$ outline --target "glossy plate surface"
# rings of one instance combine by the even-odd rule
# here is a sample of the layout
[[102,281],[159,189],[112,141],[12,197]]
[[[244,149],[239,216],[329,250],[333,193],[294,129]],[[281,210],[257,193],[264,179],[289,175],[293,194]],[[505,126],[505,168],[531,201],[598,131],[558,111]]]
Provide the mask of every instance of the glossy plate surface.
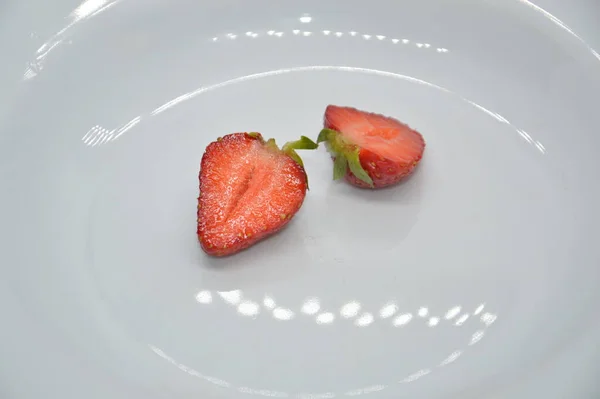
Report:
[[[0,313],[3,317],[0,333],[0,396],[4,398],[335,398],[532,398],[594,397],[600,356],[597,310],[600,284],[598,114],[600,101],[599,8],[595,1],[522,0],[408,1],[220,1],[159,0],[13,1],[0,6],[0,239]],[[428,143],[424,159],[412,178],[393,188],[374,192],[331,181],[333,164],[323,148],[303,155],[312,186],[303,207],[285,231],[234,257],[215,259],[203,255],[194,233],[199,163],[205,146],[219,136],[236,131],[259,131],[281,143],[305,135],[317,138],[327,104],[349,105],[397,117],[422,133]]]

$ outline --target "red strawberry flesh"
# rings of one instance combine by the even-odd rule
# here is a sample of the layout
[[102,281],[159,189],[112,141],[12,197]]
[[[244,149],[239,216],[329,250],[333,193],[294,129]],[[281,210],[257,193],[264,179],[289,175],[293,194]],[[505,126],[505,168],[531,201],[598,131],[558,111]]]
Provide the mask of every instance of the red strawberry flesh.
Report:
[[336,132],[340,137],[336,139],[331,137],[327,140],[333,156],[346,155],[350,151],[358,150],[360,165],[369,176],[372,182],[364,181],[348,170],[346,176],[347,180],[358,186],[378,188],[394,184],[411,173],[422,157],[425,147],[425,143],[421,134],[396,119],[378,114],[362,111],[355,108],[330,105],[326,109],[324,121],[324,127]]
[[210,144],[207,148],[202,159],[200,177],[200,195],[198,201],[198,237],[204,251],[211,255],[222,256],[237,252],[278,231],[286,225],[302,204],[307,188],[307,179],[303,167],[289,155],[280,150],[273,144],[265,143],[260,134],[237,133],[228,135]]

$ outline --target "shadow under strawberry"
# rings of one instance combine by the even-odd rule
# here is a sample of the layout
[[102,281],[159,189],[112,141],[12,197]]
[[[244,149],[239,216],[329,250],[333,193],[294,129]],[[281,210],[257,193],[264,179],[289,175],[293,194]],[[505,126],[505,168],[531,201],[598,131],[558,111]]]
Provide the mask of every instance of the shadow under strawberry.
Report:
[[273,235],[232,256],[216,257],[204,254],[198,248],[198,258],[202,260],[202,285],[208,289],[223,291],[268,285],[279,282],[294,279],[298,276],[306,273],[306,269],[302,266],[311,264],[311,257],[306,247],[302,245],[305,227],[302,222],[302,215],[297,216],[289,224]]
[[355,187],[344,181],[332,182],[328,190],[326,199],[322,201],[324,209],[322,213],[327,215],[327,222],[330,231],[340,232],[346,245],[346,255],[351,252],[353,257],[361,257],[372,258],[373,254],[381,255],[388,251],[395,250],[409,235],[411,231],[417,223],[422,209],[422,193],[426,171],[426,163],[418,167],[413,174],[396,185],[376,190]]
[[424,178],[422,169],[426,167],[426,160],[423,160],[415,169],[413,173],[404,178],[399,182],[394,185],[384,187],[374,190],[368,187],[361,187],[353,186],[344,181],[338,182],[333,182],[333,185],[338,185],[340,191],[344,191],[345,195],[357,197],[372,202],[384,202],[408,204],[418,202],[421,197],[421,193]]

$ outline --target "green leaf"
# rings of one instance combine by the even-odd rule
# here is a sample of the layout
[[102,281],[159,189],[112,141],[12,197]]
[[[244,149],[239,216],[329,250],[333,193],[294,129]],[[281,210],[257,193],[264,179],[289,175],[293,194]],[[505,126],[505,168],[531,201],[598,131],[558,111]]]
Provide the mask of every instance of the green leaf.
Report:
[[356,177],[370,186],[374,187],[373,181],[366,171],[363,168],[360,162],[359,155],[360,150],[357,147],[357,149],[346,154],[347,159],[348,161],[348,165],[351,171]]
[[338,133],[337,131],[330,129],[322,129],[318,137],[317,142],[318,143],[324,142],[325,141],[329,141],[332,135],[337,135]]
[[301,166],[304,167],[303,162],[301,158],[295,150],[291,148],[289,148],[288,150],[287,148],[286,154],[289,156],[296,162]]
[[318,144],[313,141],[309,138],[305,136],[301,136],[299,140],[291,142],[285,144],[282,149],[284,152],[288,152],[288,150],[312,150],[318,148]]
[[336,155],[334,163],[333,178],[334,180],[338,180],[342,178],[346,175],[348,167],[348,161],[344,155],[340,154]]

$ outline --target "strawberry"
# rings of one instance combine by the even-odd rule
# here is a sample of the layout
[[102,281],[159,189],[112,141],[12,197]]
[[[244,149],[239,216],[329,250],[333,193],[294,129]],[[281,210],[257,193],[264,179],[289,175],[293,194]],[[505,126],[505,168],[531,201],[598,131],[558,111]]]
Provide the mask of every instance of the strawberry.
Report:
[[319,136],[317,142],[324,142],[334,161],[334,180],[345,177],[348,182],[356,186],[366,188],[379,188],[393,185],[410,174],[421,159],[425,148],[425,143],[421,134],[395,119],[378,114],[362,111],[354,108],[329,105],[326,110],[324,118],[324,127]]
[[209,255],[224,256],[236,253],[275,233],[284,227],[301,207],[308,187],[308,181],[302,161],[294,149],[317,149],[317,144],[303,136],[299,141],[288,143],[280,150],[273,139],[265,141],[260,133],[235,133],[227,135],[208,145],[202,158],[199,179],[200,194],[198,199],[197,216],[197,233],[202,249]]

